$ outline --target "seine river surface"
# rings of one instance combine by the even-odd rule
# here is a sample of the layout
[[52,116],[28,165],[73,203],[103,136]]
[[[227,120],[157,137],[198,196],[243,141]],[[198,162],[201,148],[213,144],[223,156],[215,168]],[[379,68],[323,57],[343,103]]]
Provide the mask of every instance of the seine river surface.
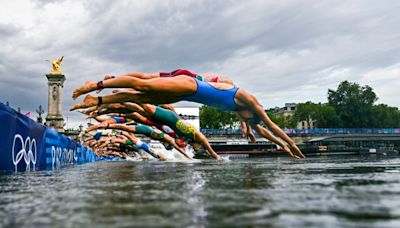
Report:
[[0,227],[170,227],[400,227],[400,158],[371,156],[363,157],[312,157],[305,160],[294,160],[287,157],[234,159],[228,162],[218,162],[204,159],[201,163],[177,163],[110,161],[104,161],[64,168],[52,171],[4,172],[0,173]]

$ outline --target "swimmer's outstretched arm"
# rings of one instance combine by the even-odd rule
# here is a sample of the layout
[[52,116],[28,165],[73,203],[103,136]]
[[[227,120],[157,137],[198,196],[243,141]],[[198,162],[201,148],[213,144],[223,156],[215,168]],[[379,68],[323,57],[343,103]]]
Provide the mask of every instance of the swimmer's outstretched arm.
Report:
[[98,148],[103,148],[109,144],[111,143],[111,138],[108,137],[108,138],[101,139],[96,143],[95,147]]
[[95,125],[93,125],[87,128],[86,132],[90,132],[94,130],[96,130],[102,128],[106,128],[108,124],[109,123],[106,123],[102,122],[102,123]]
[[134,113],[127,114],[127,118],[134,119],[134,120],[139,122],[142,123],[146,123],[146,121],[148,118],[136,112],[132,112]]
[[[93,109],[94,107],[94,110],[91,110],[86,113],[87,115],[88,113],[89,117],[99,116],[105,114],[111,113],[114,112],[121,113],[125,113],[129,112],[125,107],[124,105],[118,103],[114,103],[112,104],[103,104],[99,107],[95,106],[87,109]],[[85,110],[87,110],[86,108]]]
[[252,126],[254,127],[254,129],[262,136],[265,138],[266,138],[273,142],[282,147],[282,149],[292,157],[295,158],[294,154],[291,151],[286,144],[285,144],[277,137],[272,134],[266,129],[261,126],[262,125],[257,124]]
[[94,139],[95,138],[91,135],[89,136],[85,139],[84,140],[85,143],[89,141]]
[[94,139],[92,139],[87,142],[86,141],[86,145],[90,147],[91,148],[95,145],[97,141],[93,138]]
[[129,111],[125,109],[113,109],[105,108],[101,108],[101,109],[91,112],[90,112],[88,116],[90,117],[94,117],[106,114],[115,113],[119,113],[114,116],[122,116],[122,114],[127,113],[129,113]]
[[121,152],[113,151],[107,151],[106,154],[107,155],[120,158],[124,158],[124,156],[119,153]]
[[118,129],[124,131],[135,133],[136,132],[136,128],[133,126],[127,126],[124,124],[107,124],[109,125],[105,126],[106,128],[111,129]]
[[133,134],[136,130],[137,129],[133,126],[127,126],[123,124],[115,124],[103,123],[99,123],[101,124],[93,125],[87,129],[87,131],[91,131],[99,129],[117,129],[129,132],[133,132]]
[[164,134],[164,139],[173,146],[176,150],[187,158],[191,160],[193,159],[180,147],[176,144],[174,139],[170,136],[166,134]]
[[111,143],[115,143],[126,144],[126,140],[119,138],[114,138],[116,139],[111,139]]
[[93,117],[89,117],[92,118],[101,123],[102,122],[107,120],[109,118],[106,118],[102,117],[104,118],[97,116]]
[[123,132],[123,136],[124,135],[130,139],[135,145],[144,150],[148,153],[154,157],[159,159],[162,160],[166,160],[166,157],[161,153],[157,153],[152,149],[149,146],[149,145],[143,142],[137,138],[132,135],[132,134],[125,132]]
[[229,84],[234,85],[233,81],[227,77],[220,76],[213,74],[205,73],[201,73],[203,74],[199,74],[204,78],[207,78],[206,82],[207,81],[211,81],[211,79],[218,77],[218,79],[217,83],[225,83]]
[[199,140],[206,150],[210,156],[217,160],[222,160],[222,159],[213,149],[209,143],[206,137],[201,133],[196,131],[195,136],[196,139]]
[[167,109],[175,113],[176,115],[177,113],[174,107],[172,106],[174,105],[168,104],[163,104],[159,106],[165,109]]
[[124,130],[123,132],[122,130],[118,136],[117,134],[117,137],[118,139],[127,140],[127,137],[123,135]]
[[272,121],[270,119],[265,112],[261,105],[256,105],[253,109],[255,112],[267,126],[270,130],[281,138],[288,143],[292,150],[293,154],[302,158],[306,158],[305,157],[292,139],[277,125]]
[[143,107],[136,103],[130,102],[124,102],[123,105],[125,105],[126,108],[132,112],[136,112],[142,115],[148,115]]
[[108,118],[117,117],[122,117],[126,118],[126,114],[125,113],[121,113],[117,112],[113,111],[115,112],[111,112],[106,115],[110,117]]

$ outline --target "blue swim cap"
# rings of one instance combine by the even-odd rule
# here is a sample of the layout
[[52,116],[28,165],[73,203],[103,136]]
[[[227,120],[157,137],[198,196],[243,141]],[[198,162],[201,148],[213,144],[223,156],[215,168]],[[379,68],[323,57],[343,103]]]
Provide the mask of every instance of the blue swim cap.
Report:
[[93,137],[97,140],[99,140],[102,135],[102,132],[97,132]]
[[172,144],[168,144],[166,147],[166,150],[172,150],[174,148]]

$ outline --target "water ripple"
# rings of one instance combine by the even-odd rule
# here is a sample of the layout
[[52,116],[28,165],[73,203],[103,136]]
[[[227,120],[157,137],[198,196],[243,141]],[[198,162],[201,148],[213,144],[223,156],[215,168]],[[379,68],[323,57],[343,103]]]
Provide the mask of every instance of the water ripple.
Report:
[[13,173],[7,172],[0,172],[0,227],[9,226],[16,227],[70,226],[77,227],[96,226],[100,227],[119,226],[131,226],[142,227],[146,226],[187,227],[253,226],[292,227],[400,227],[400,180],[398,176],[400,169],[400,158],[372,157],[339,157],[309,158],[305,160],[293,160],[289,158],[266,158],[234,159],[229,162],[223,163],[208,160],[194,164],[147,162],[99,162],[57,170]]

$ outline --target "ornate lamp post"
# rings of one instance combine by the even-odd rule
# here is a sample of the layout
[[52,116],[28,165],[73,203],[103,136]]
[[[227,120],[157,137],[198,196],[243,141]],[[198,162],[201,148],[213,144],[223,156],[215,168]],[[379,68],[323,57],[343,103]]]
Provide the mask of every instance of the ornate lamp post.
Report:
[[47,126],[53,128],[59,132],[64,132],[64,119],[62,115],[62,92],[63,84],[66,78],[61,72],[61,69],[60,69],[63,58],[63,56],[59,59],[52,61],[51,60],[52,68],[49,74],[45,74],[48,80],[48,113],[46,118],[46,122]]

